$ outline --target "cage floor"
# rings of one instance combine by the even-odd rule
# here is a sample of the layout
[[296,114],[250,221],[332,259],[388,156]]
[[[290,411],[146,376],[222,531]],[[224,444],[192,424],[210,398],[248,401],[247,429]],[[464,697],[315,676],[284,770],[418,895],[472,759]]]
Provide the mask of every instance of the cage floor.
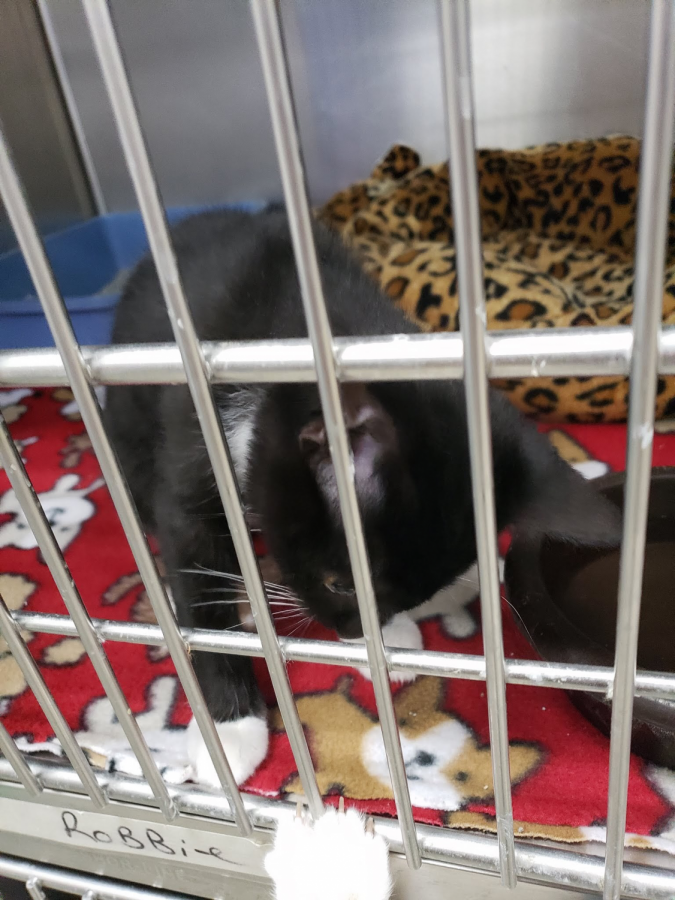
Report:
[[[0,391],[1,405],[91,616],[122,621],[153,622],[152,613],[70,392],[65,389]],[[509,685],[507,689],[514,811],[518,835],[577,842],[604,839],[609,741],[582,717],[562,690]],[[393,686],[416,819],[421,822],[492,831],[495,825],[484,683],[423,677]],[[289,664],[290,678],[310,744],[321,789],[326,795],[343,795],[368,812],[394,814],[371,683],[352,668],[294,662]],[[28,645],[70,725],[96,765],[133,774],[140,772],[78,638],[26,633]],[[171,662],[163,649],[112,642],[105,644],[111,663],[167,780],[178,783],[192,779],[184,734],[190,715]],[[0,590],[11,608],[39,612],[66,612],[4,473],[0,473]],[[629,842],[675,853],[675,771],[654,767],[633,756],[630,775],[628,820]],[[60,752],[51,730],[19,670],[0,639],[0,709],[4,723],[25,750]],[[619,425],[545,426],[555,446],[590,478],[624,466],[626,427]],[[271,744],[267,759],[246,784],[246,791],[272,797],[298,791],[294,762],[276,710],[264,663],[255,660],[259,680],[271,706]],[[418,623],[423,647],[459,653],[482,654],[478,603],[474,601],[457,614],[433,616]],[[514,658],[535,657],[504,603],[504,636],[507,655]],[[662,421],[655,439],[654,465],[675,465],[675,433]],[[296,636],[331,640],[335,637],[316,624]]]

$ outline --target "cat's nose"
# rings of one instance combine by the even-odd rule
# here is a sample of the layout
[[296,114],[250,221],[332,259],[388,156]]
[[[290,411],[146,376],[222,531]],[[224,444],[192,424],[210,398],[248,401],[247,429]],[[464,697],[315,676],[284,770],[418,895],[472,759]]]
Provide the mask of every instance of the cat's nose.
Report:
[[335,620],[335,629],[341,638],[347,640],[354,640],[363,637],[363,631],[359,613],[350,611],[338,614]]

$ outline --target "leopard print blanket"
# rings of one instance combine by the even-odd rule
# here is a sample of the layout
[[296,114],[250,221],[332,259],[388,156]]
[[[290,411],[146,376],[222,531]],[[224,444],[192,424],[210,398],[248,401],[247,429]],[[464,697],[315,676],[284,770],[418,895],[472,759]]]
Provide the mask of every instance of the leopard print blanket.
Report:
[[[640,141],[624,136],[540,146],[520,151],[480,150],[477,156],[488,328],[505,329],[628,325],[632,315],[636,206]],[[458,330],[458,297],[447,163],[424,166],[414,149],[395,145],[367,179],[337,193],[317,214],[357,251],[366,270],[378,280],[390,298],[426,331]],[[627,409],[628,380],[610,376],[587,378],[526,378],[495,381],[522,411],[545,421],[596,422],[625,420]],[[675,325],[675,181],[672,185],[662,322]],[[659,379],[656,412],[658,417],[675,416],[675,377],[663,377]]]

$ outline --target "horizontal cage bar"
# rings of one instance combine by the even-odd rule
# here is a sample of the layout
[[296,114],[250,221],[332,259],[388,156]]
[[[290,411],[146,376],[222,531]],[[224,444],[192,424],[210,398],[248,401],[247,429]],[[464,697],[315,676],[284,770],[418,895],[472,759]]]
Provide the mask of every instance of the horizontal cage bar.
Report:
[[[581,690],[611,695],[614,671],[608,667],[510,659],[506,659],[506,682],[519,685],[572,690]],[[385,648],[389,670],[407,673],[485,681],[485,662],[482,656],[447,653],[440,651]],[[358,667],[367,666],[367,653],[364,645],[284,637],[279,638],[285,660]],[[264,657],[261,641],[256,634],[185,628],[180,631],[186,644],[192,651],[218,652],[259,657]],[[93,619],[93,625],[102,640],[126,642],[155,646],[164,646],[161,629],[156,625]],[[29,631],[77,637],[77,629],[68,616],[45,613],[16,612],[12,615],[19,626]],[[675,701],[675,675],[640,670],[636,677],[636,696]]]
[[[563,884],[569,888],[587,892],[598,892],[602,887],[603,862],[601,858],[569,850],[548,847],[538,843],[516,840],[515,846],[518,877],[522,880],[558,886]],[[417,832],[424,859],[476,870],[492,875],[498,874],[498,851],[496,838],[492,836],[417,824]],[[671,900],[675,892],[675,872],[651,866],[628,863],[624,866],[623,895],[634,900]],[[175,800],[186,824],[192,814],[214,819],[231,819],[227,798],[223,794],[190,785],[175,788]],[[130,803],[151,807],[155,804],[149,786],[140,779],[116,774],[100,773],[100,781],[105,784],[114,811],[117,803]],[[268,830],[283,818],[295,816],[295,804],[243,794],[246,809],[255,828]],[[83,794],[83,789],[72,769],[55,763],[41,760],[33,763],[34,770],[47,791]],[[397,820],[375,817],[375,830],[385,838],[393,852],[402,852],[400,827]],[[0,791],[12,791],[11,796],[16,796],[17,777],[7,762],[0,758]]]
[[[491,378],[628,376],[633,343],[631,329],[622,327],[488,332],[486,339],[487,374]],[[384,381],[458,379],[463,378],[463,342],[460,333],[334,338],[337,373],[342,381]],[[211,383],[232,383],[311,382],[316,380],[312,346],[306,339],[265,341],[202,343]],[[81,348],[92,382],[99,384],[185,384],[185,375],[178,348],[174,343]],[[59,352],[51,348],[0,351],[0,385],[47,387],[69,386]],[[675,326],[668,326],[660,334],[658,369],[661,374],[675,374]]]
[[115,881],[103,877],[76,872],[41,863],[31,862],[0,854],[0,876],[13,880],[24,882],[32,900],[44,900],[44,887],[80,896],[84,899],[89,895],[89,900],[95,898],[114,898],[114,900],[184,900],[183,895]]

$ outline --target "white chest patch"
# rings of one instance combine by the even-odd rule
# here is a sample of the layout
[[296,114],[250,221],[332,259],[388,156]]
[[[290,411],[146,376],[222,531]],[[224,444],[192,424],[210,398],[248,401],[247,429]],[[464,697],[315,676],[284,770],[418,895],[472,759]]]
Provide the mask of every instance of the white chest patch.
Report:
[[227,396],[227,406],[221,407],[220,414],[239,486],[243,490],[246,486],[251,447],[255,432],[255,425],[258,411],[262,401],[262,393],[259,389],[244,387]]

